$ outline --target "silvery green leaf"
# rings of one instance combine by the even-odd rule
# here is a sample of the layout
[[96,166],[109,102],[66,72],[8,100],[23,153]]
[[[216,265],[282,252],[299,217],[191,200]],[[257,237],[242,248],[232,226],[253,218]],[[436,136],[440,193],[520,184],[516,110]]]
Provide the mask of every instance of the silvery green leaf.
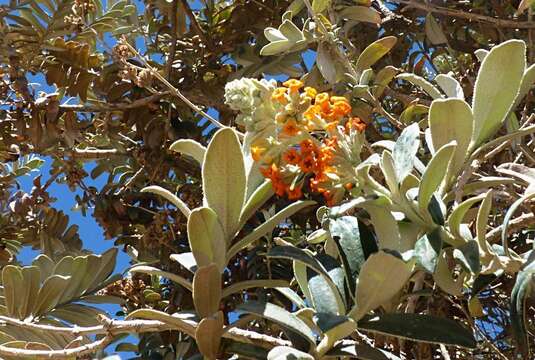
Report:
[[336,81],[336,69],[335,64],[332,59],[329,49],[329,45],[328,45],[323,42],[322,41],[319,45],[317,50],[316,63],[321,74],[330,84],[334,84]]
[[414,251],[414,255],[416,258],[417,264],[423,267],[427,271],[431,274],[435,272],[440,256],[442,249],[443,242],[440,235],[439,229],[438,228],[430,233],[423,236],[416,242]]
[[202,168],[202,175],[204,199],[203,200],[204,204],[214,210],[222,227],[227,244],[231,242],[238,228],[241,212],[245,201],[246,185],[246,177],[244,161],[239,140],[235,131],[230,128],[223,128],[218,130],[211,140],[206,152]]
[[396,76],[396,78],[404,80],[409,82],[414,85],[419,87],[433,99],[439,99],[444,97],[437,88],[424,78],[414,74],[408,73],[403,73]]
[[476,81],[472,106],[474,117],[474,130],[470,147],[475,148],[493,136],[501,126],[513,104],[519,92],[526,65],[526,44],[520,40],[509,40],[491,49],[491,50],[482,63]]
[[441,88],[448,98],[456,98],[464,100],[464,93],[463,89],[461,85],[454,77],[449,74],[438,74],[434,80]]
[[402,183],[405,178],[412,172],[417,152],[420,146],[419,131],[419,125],[415,123],[405,128],[397,140],[392,152],[392,156],[395,168],[398,184]]
[[425,32],[427,37],[429,41],[432,45],[447,44],[448,41],[441,27],[437,22],[432,14],[433,13],[428,13],[425,19]]
[[343,9],[340,13],[341,17],[346,19],[363,22],[367,22],[377,24],[381,24],[381,17],[379,12],[374,9],[370,7],[362,6],[348,6]]
[[[369,68],[373,65],[389,52],[395,45],[397,41],[397,38],[393,36],[388,36],[377,40],[372,43],[365,48],[360,55],[357,61],[356,67],[356,71],[360,73]],[[346,10],[343,10],[342,13],[343,15]]]

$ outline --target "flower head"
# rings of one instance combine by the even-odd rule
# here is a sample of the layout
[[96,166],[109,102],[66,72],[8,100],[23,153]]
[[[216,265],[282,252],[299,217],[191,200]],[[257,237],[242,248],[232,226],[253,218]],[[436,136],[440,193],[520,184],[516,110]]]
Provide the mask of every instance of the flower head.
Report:
[[300,128],[297,123],[295,119],[291,118],[292,119],[287,120],[284,125],[282,129],[282,133],[288,136],[295,136],[299,134],[300,132]]
[[289,79],[283,83],[284,86],[288,88],[290,93],[297,93],[304,85],[302,81],[295,79]]

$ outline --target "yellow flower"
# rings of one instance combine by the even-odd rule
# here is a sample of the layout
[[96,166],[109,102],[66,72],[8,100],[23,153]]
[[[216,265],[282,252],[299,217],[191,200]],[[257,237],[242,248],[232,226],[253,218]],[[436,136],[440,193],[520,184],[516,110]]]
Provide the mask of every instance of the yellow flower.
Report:
[[264,147],[256,146],[252,146],[251,149],[251,153],[253,160],[258,162],[262,157],[262,155],[266,152],[266,148]]
[[299,91],[299,89],[303,87],[304,85],[302,81],[295,79],[290,79],[283,83],[283,85],[289,89],[290,93],[295,93]]
[[319,113],[320,113],[321,109],[318,105],[312,105],[307,108],[307,109],[303,114],[304,119],[309,120],[309,121],[314,120]]
[[311,99],[315,99],[315,98],[317,94],[317,90],[315,88],[311,87],[306,87],[304,88],[305,94],[305,96]]
[[275,101],[279,102],[279,103],[284,105],[288,103],[288,100],[286,96],[287,89],[283,87],[279,87],[274,90],[272,94],[272,100]]

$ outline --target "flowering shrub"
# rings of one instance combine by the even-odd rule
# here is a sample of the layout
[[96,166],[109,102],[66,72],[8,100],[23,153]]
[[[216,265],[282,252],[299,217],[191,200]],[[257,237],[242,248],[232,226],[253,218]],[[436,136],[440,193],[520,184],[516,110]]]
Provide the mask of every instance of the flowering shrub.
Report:
[[[293,200],[300,199],[306,194],[321,194],[329,205],[337,204],[344,196],[345,192],[353,189],[358,182],[351,169],[359,164],[366,125],[359,117],[352,116],[350,103],[346,97],[332,96],[325,92],[321,93],[311,87],[304,87],[303,82],[295,79],[289,79],[280,87],[263,89],[261,109],[269,108],[271,112],[260,115],[251,101],[247,105],[240,103],[245,97],[236,96],[232,84],[227,87],[227,102],[235,109],[239,110],[242,119],[249,113],[255,113],[257,120],[250,119],[246,130],[258,133],[251,142],[250,150],[253,160],[259,164],[262,175],[271,180],[276,195]],[[250,87],[243,93],[252,94],[255,90],[254,80],[242,79]]]

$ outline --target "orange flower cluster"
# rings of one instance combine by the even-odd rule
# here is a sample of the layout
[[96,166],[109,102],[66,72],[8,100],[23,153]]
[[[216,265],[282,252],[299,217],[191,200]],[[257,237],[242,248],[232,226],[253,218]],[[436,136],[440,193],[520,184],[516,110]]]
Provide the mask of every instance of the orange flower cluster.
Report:
[[[347,98],[339,96],[330,96],[327,92],[320,93],[312,87],[305,87],[301,80],[291,79],[283,83],[283,87],[276,88],[272,94],[272,100],[278,110],[275,119],[278,125],[277,138],[274,142],[278,144],[291,144],[286,146],[281,145],[281,151],[272,151],[266,140],[258,142],[250,148],[253,160],[263,163],[261,170],[264,177],[271,179],[275,193],[279,196],[286,196],[291,200],[302,198],[304,189],[323,195],[328,204],[332,205],[335,201],[334,193],[336,185],[338,193],[347,191],[353,187],[353,183],[337,184],[334,179],[339,179],[337,165],[337,155],[340,151],[337,134],[344,138],[354,131],[361,134],[365,131],[366,125],[360,118],[351,116],[352,108]],[[276,156],[266,156],[270,154]]]

